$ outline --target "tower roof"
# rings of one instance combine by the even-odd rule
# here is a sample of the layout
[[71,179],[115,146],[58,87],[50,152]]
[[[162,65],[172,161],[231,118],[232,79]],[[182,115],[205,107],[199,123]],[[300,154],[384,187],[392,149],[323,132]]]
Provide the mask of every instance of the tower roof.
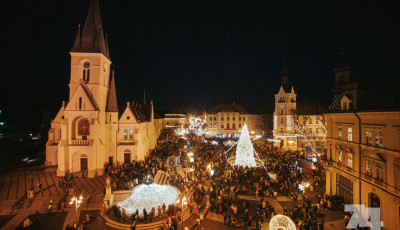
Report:
[[286,65],[286,59],[285,57],[282,71],[282,76],[281,85],[283,88],[285,92],[286,93],[287,93],[291,92],[292,86],[292,85],[290,81],[289,76]]
[[109,90],[108,95],[107,103],[107,107],[106,111],[109,112],[116,112],[120,111],[118,109],[117,100],[115,84],[114,75],[114,71],[113,71]]
[[91,0],[90,8],[89,9],[85,24],[82,31],[78,26],[78,30],[73,48],[72,48],[71,52],[96,53],[101,53],[109,59],[110,59],[108,49],[108,45],[104,36],[98,0]]

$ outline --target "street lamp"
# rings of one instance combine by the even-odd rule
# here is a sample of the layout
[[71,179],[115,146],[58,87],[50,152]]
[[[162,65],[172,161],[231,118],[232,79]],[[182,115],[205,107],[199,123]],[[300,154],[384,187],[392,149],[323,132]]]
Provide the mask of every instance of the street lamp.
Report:
[[[183,221],[184,221],[183,217],[184,205],[186,205],[187,204],[186,199],[186,197],[183,197],[181,201],[182,201],[182,210],[181,214],[182,226],[182,230],[183,230],[184,226]],[[180,200],[177,200],[177,203],[180,203]]]
[[81,203],[83,199],[82,193],[79,198],[75,196],[72,197],[70,203],[71,206],[74,202],[75,203],[76,215],[76,222],[78,225],[78,221],[77,210]]

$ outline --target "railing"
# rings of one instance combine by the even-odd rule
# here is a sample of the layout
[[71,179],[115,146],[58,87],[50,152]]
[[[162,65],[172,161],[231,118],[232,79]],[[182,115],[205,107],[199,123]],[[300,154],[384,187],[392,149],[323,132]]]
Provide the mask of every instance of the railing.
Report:
[[72,140],[72,145],[76,145],[83,146],[89,145],[89,140]]
[[135,142],[133,141],[124,141],[126,142],[122,141],[118,143],[120,144],[118,145],[135,145]]

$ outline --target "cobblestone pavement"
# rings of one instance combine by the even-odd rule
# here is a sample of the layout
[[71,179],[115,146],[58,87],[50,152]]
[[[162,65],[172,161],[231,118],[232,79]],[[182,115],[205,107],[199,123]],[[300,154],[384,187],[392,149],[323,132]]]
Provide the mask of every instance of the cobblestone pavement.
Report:
[[[55,168],[40,168],[36,170],[23,170],[23,169],[1,173],[0,176],[0,215],[16,215],[12,218],[4,218],[2,224],[4,224],[4,229],[15,229],[28,215],[37,211],[41,213],[47,213],[50,199],[53,203],[53,212],[57,211],[59,202],[66,196],[69,201],[70,197],[68,191],[58,186],[58,179]],[[72,180],[71,183],[74,188],[74,195],[78,196],[82,194],[84,198],[81,208],[101,209],[103,201],[103,189],[105,185],[105,176],[101,176],[94,178],[87,178],[75,176]],[[33,185],[35,195],[33,199],[25,199],[24,196]],[[43,192],[38,191],[37,186],[41,182]],[[76,211],[67,205],[66,210]]]

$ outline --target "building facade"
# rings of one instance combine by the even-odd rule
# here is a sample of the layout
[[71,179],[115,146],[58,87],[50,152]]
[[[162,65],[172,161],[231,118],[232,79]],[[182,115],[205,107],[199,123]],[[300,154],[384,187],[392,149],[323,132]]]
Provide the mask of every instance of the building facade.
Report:
[[206,124],[208,129],[206,135],[208,137],[233,138],[239,138],[241,129],[246,122],[251,137],[262,136],[265,134],[266,124],[265,115],[253,114],[250,113],[241,106],[234,103],[232,104],[226,104],[218,105],[214,107],[207,111],[205,118]]
[[176,114],[165,114],[165,116],[163,120],[163,128],[171,129],[175,129],[187,126],[188,124],[188,114],[178,113]]
[[62,177],[65,173],[86,172],[91,177],[104,174],[104,164],[118,164],[129,162],[133,160],[144,160],[150,150],[155,148],[157,140],[157,134],[153,124],[154,118],[153,103],[141,105],[132,105],[128,103],[124,111],[120,116],[117,104],[116,90],[113,72],[110,69],[111,60],[109,56],[108,44],[104,36],[98,1],[94,0],[90,6],[85,24],[82,30],[79,25],[74,45],[70,52],[71,58],[71,73],[69,87],[69,103],[63,102],[58,113],[51,123],[51,128],[49,132],[49,138],[46,145],[46,165],[58,165],[57,175]]
[[380,213],[385,229],[400,229],[400,110],[399,102],[394,99],[399,97],[399,89],[390,89],[393,87],[379,87],[375,85],[363,85],[355,83],[350,83],[350,70],[348,66],[339,65],[335,70],[336,81],[335,95],[330,106],[330,112],[325,115],[328,125],[328,131],[327,144],[328,148],[327,159],[323,164],[326,171],[326,194],[342,196],[346,204],[362,204],[366,207],[380,207]]
[[324,119],[322,114],[319,114],[315,109],[316,103],[303,102],[299,104],[297,101],[297,94],[295,93],[293,85],[289,82],[289,75],[285,65],[282,72],[282,79],[281,86],[278,93],[275,96],[275,108],[273,116],[273,130],[274,146],[286,150],[290,150],[294,151],[299,150],[305,150],[308,145],[311,148],[313,152],[324,152],[325,148],[326,132],[327,132],[325,119]]

